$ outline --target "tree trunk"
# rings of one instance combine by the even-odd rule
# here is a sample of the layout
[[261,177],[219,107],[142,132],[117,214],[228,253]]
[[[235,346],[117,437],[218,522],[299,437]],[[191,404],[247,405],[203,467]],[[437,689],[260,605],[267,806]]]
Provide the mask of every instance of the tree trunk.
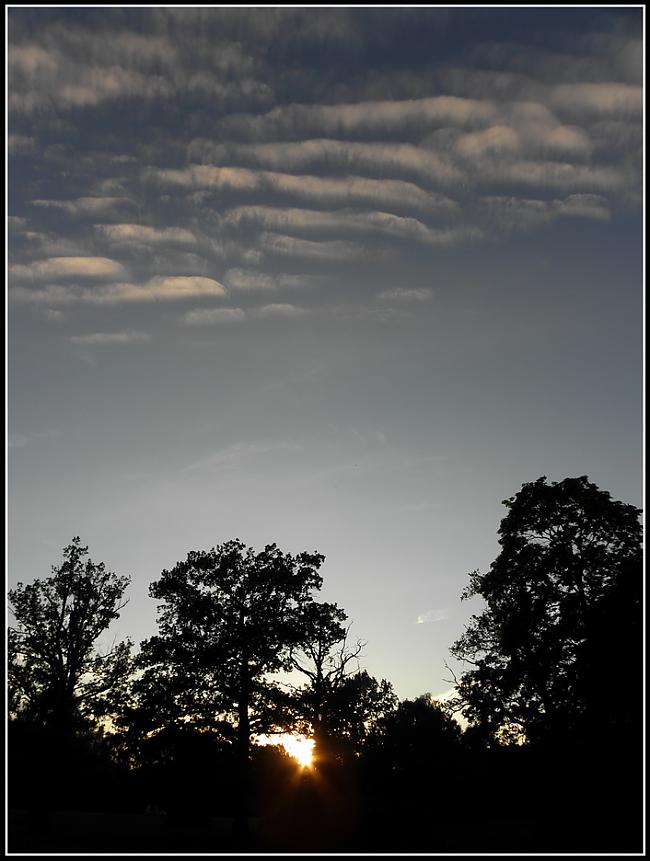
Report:
[[243,661],[240,679],[240,696],[238,707],[237,748],[236,759],[236,796],[235,801],[236,805],[233,822],[233,832],[236,838],[245,839],[249,833],[248,810],[249,780],[250,728],[250,719],[249,714],[250,694],[247,661]]

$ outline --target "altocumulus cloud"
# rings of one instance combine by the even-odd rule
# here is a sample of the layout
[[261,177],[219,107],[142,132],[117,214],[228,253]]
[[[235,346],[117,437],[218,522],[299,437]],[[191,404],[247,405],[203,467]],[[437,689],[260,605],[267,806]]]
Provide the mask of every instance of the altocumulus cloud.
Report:
[[26,281],[35,280],[39,281],[57,278],[106,279],[122,275],[124,271],[122,264],[117,261],[103,257],[53,257],[23,265],[17,264],[10,267],[9,272],[10,278],[19,281]]
[[200,276],[155,276],[144,283],[118,282],[98,284],[89,288],[77,285],[49,285],[42,289],[33,289],[16,287],[11,290],[12,297],[19,301],[43,304],[66,304],[78,302],[100,305],[114,305],[134,303],[149,303],[159,301],[177,301],[197,298],[214,297],[220,298],[226,295],[226,289],[216,280]]
[[389,301],[396,300],[400,302],[425,302],[431,299],[433,291],[429,288],[390,288],[381,291],[377,296],[377,300],[384,300]]
[[246,319],[246,315],[243,309],[239,308],[225,308],[203,309],[199,308],[185,313],[182,318],[184,323],[191,326],[208,326],[238,323],[242,322]]
[[[608,12],[561,36],[562,12],[550,10],[533,39],[518,24],[507,39],[495,23],[477,40],[465,21],[476,13],[410,9],[395,14],[399,33],[418,35],[433,47],[421,53],[376,24],[380,13],[372,9],[252,10],[139,8],[92,11],[72,24],[65,13],[13,9],[9,51],[10,159],[22,168],[10,238],[12,298],[42,310],[73,302],[102,307],[148,303],[152,316],[159,302],[219,300],[236,291],[274,292],[274,303],[256,308],[192,308],[176,319],[187,325],[205,325],[257,316],[298,316],[305,311],[281,291],[312,287],[314,307],[360,314],[365,302],[369,319],[393,319],[430,295],[405,280],[391,292],[379,269],[384,261],[396,266],[412,254],[431,270],[471,243],[583,220],[597,227],[641,204],[643,43],[640,19]],[[348,272],[353,286],[345,292],[332,287]]]
[[184,245],[195,245],[197,241],[193,233],[187,229],[175,227],[161,228],[155,228],[143,225],[122,223],[111,225],[97,225],[96,229],[111,241],[119,243],[154,244],[154,245],[170,243]]
[[88,346],[107,346],[146,342],[151,340],[151,335],[145,332],[137,331],[130,331],[126,332],[99,332],[82,335],[74,335],[69,337],[70,342],[77,345]]

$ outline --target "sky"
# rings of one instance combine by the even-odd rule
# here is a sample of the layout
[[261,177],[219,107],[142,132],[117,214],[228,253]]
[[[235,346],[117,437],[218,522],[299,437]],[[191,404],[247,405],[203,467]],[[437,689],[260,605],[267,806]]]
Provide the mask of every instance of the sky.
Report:
[[363,666],[377,678],[388,678],[401,698],[449,690],[449,648],[482,603],[459,601],[470,570],[486,570],[498,553],[497,532],[507,499],[529,481],[584,475],[618,500],[642,504],[643,214],[643,15],[641,7],[455,8],[16,7],[8,9],[8,478],[8,585],[49,576],[73,536],[79,535],[94,559],[133,579],[115,634],[138,641],[156,632],[156,602],[148,596],[148,585],[188,554],[237,538],[258,549],[273,541],[284,551],[324,553],[322,597],[346,609],[352,640],[365,640]]

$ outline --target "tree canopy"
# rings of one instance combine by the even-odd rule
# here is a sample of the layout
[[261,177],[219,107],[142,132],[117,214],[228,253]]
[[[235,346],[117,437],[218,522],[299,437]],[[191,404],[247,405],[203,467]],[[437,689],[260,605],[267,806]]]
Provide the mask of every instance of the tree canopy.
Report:
[[345,750],[358,750],[367,734],[377,720],[397,704],[391,684],[385,680],[378,681],[360,667],[359,660],[365,643],[358,639],[353,646],[348,643],[349,627],[343,627],[348,615],[336,605],[316,603],[308,607],[303,617],[303,633],[300,641],[291,651],[291,667],[306,679],[306,684],[294,688],[292,696],[285,700],[285,709],[294,714],[299,728],[314,737],[316,761],[322,762],[331,757],[340,760]]
[[98,717],[107,711],[109,697],[115,685],[126,678],[131,668],[129,639],[102,652],[95,648],[99,637],[119,615],[126,602],[123,597],[130,578],[107,571],[104,563],[95,563],[88,557],[88,548],[82,545],[79,536],[63,549],[64,562],[52,567],[52,576],[26,585],[20,583],[8,593],[16,623],[8,632],[9,658],[8,662],[10,711],[14,717],[30,718],[49,725],[69,726],[80,720]]
[[[453,656],[472,665],[460,680],[456,706],[462,706],[469,720],[490,732],[519,730],[529,739],[583,732],[595,721],[603,700],[602,687],[610,682],[593,665],[593,655],[615,651],[619,645],[608,638],[608,627],[619,629],[624,616],[631,631],[640,632],[640,602],[642,569],[640,511],[632,505],[620,503],[582,476],[548,484],[545,477],[523,485],[521,491],[503,503],[509,510],[498,531],[501,551],[486,573],[473,572],[463,597],[481,596],[487,608],[472,617],[466,631],[451,649]],[[633,698],[640,680],[627,672],[625,681],[633,687],[625,695]],[[636,668],[640,638],[631,655],[620,656],[623,663],[631,658]]]
[[290,667],[289,649],[301,638],[300,622],[305,607],[313,602],[313,593],[323,585],[319,569],[325,557],[317,553],[284,554],[274,543],[257,552],[236,539],[207,551],[194,551],[170,570],[163,571],[160,579],[149,587],[151,596],[163,602],[158,613],[159,634],[143,642],[141,661],[149,684],[170,693],[184,719],[223,729],[223,721],[234,728],[241,757],[247,758],[252,732],[261,733],[268,729],[265,718],[272,685],[267,676]]

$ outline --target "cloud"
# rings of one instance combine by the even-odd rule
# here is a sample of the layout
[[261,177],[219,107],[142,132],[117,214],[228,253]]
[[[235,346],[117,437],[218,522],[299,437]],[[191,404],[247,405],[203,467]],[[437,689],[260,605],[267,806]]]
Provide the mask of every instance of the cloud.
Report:
[[438,230],[430,228],[415,218],[398,216],[391,213],[376,211],[357,212],[341,211],[329,212],[325,211],[261,206],[241,206],[229,210],[224,217],[224,223],[237,227],[246,223],[256,225],[266,231],[309,233],[327,232],[348,234],[352,232],[365,234],[374,233],[386,234],[395,238],[413,241],[431,245],[450,245],[463,240],[481,238],[482,232],[476,227],[466,227]]
[[365,252],[363,244],[343,240],[321,241],[306,240],[271,232],[263,232],[258,239],[262,249],[269,254],[287,257],[293,257],[321,261],[343,262],[357,259],[363,256]]
[[621,169],[613,167],[599,167],[558,162],[550,162],[519,161],[510,164],[502,162],[483,163],[480,167],[480,174],[476,175],[477,184],[507,183],[568,191],[596,192],[601,191],[624,191],[629,183],[629,178]]
[[597,195],[587,194],[575,194],[563,199],[544,200],[519,198],[511,196],[487,196],[479,199],[478,208],[484,219],[495,227],[507,231],[532,229],[549,223],[557,218],[566,217],[586,218],[597,221],[607,221],[611,218],[607,199]]
[[29,155],[35,153],[36,145],[34,137],[18,134],[10,134],[8,136],[8,149],[10,155]]
[[479,157],[486,154],[497,155],[516,153],[520,148],[520,142],[519,137],[514,129],[506,126],[493,126],[479,132],[470,133],[460,136],[456,142],[455,149],[461,156],[471,158]]
[[226,289],[216,280],[200,276],[156,276],[143,283],[118,282],[96,285],[91,288],[82,288],[77,285],[58,285],[54,284],[38,290],[17,287],[12,289],[11,295],[15,300],[34,303],[53,304],[65,304],[79,302],[103,305],[159,301],[172,301],[200,297],[225,297]]
[[371,101],[332,105],[315,105],[295,104],[275,108],[263,115],[245,115],[226,118],[223,131],[237,137],[256,140],[277,140],[318,136],[341,137],[358,135],[406,133],[438,126],[478,127],[487,125],[498,116],[495,106],[489,102],[444,95],[417,99]]
[[381,180],[352,176],[340,178],[290,174],[231,167],[218,167],[206,165],[193,165],[185,169],[171,170],[147,169],[144,174],[145,179],[165,185],[175,185],[191,188],[209,188],[234,192],[276,193],[318,203],[346,205],[371,204],[392,208],[416,209],[423,211],[454,211],[458,205],[446,196],[433,192],[426,191],[413,183],[400,180]]
[[226,272],[224,279],[229,289],[247,291],[264,291],[288,288],[293,289],[297,288],[319,286],[323,280],[321,276],[306,274],[295,274],[279,273],[272,275],[256,271],[236,268],[232,268]]
[[227,469],[237,467],[243,462],[258,459],[264,460],[269,455],[275,456],[280,452],[286,452],[293,453],[303,451],[305,446],[290,440],[277,441],[245,443],[239,442],[198,461],[189,464],[181,469],[181,473],[186,473],[213,468],[223,468]]
[[87,257],[88,242],[82,237],[71,239],[50,233],[22,229],[16,232],[22,233],[23,239],[35,246],[35,256],[51,258]]
[[264,318],[276,316],[290,318],[295,318],[307,314],[306,309],[287,303],[275,303],[253,308],[250,313],[254,316]]
[[240,290],[273,290],[277,288],[277,282],[272,276],[267,274],[244,269],[233,268],[226,272],[224,279],[229,289]]
[[161,24],[166,33],[136,33],[131,29],[119,26],[64,26],[59,22],[41,27],[36,38],[30,36],[9,46],[9,104],[13,112],[30,115],[42,112],[90,108],[117,101],[134,103],[187,96],[208,98],[217,106],[230,100],[244,99],[246,104],[268,104],[270,88],[259,68],[260,63],[249,55],[236,36],[227,42],[212,26],[210,36],[200,30],[191,34],[184,31],[181,19],[168,19],[164,24],[152,9],[148,17],[149,24]]
[[213,143],[204,139],[194,139],[188,147],[188,158],[206,163],[221,164],[228,163],[251,164],[258,167],[267,167],[277,170],[289,169],[294,172],[317,166],[328,168],[343,168],[347,173],[356,172],[398,176],[408,176],[424,182],[447,185],[462,179],[462,174],[455,166],[433,151],[409,144],[394,142],[387,143],[346,141],[317,138],[297,142],[285,141],[278,143],[256,144],[229,144]]
[[434,623],[447,620],[448,616],[447,611],[443,610],[430,610],[417,616],[416,624],[423,624]]
[[182,319],[185,324],[192,326],[206,326],[237,323],[245,321],[246,316],[245,312],[240,308],[216,308],[214,309],[197,309],[190,311],[183,315]]
[[93,293],[87,294],[84,298],[88,301],[100,303],[106,303],[177,300],[189,298],[210,296],[221,297],[226,295],[225,287],[216,280],[201,276],[155,276],[144,284],[120,283],[106,285]]
[[59,278],[92,279],[105,279],[118,277],[124,273],[124,268],[119,262],[105,257],[53,257],[27,264],[16,264],[9,267],[10,278],[20,281],[39,281]]
[[26,217],[14,216],[11,215],[7,217],[7,223],[8,227],[11,232],[20,233],[25,232],[28,228],[28,223]]
[[376,297],[380,300],[385,300],[389,301],[396,300],[400,302],[424,302],[430,300],[432,296],[432,290],[428,288],[389,288],[381,291]]
[[134,208],[134,202],[128,197],[92,197],[82,197],[72,200],[58,200],[36,199],[31,201],[33,206],[49,209],[59,209],[74,217],[88,217],[96,219],[101,217],[118,218],[122,216],[125,210]]
[[559,109],[572,113],[595,115],[599,117],[623,118],[633,116],[641,116],[643,105],[643,88],[637,85],[616,83],[599,82],[597,83],[572,83],[562,84],[554,88],[551,94],[552,104]]
[[177,227],[157,228],[134,224],[122,224],[111,225],[97,225],[96,230],[113,242],[155,244],[168,244],[195,245],[197,241],[193,233],[186,229]]
[[152,338],[148,333],[137,331],[130,331],[126,332],[101,332],[83,335],[78,335],[70,336],[69,339],[74,344],[85,346],[105,346],[144,342],[148,341]]

